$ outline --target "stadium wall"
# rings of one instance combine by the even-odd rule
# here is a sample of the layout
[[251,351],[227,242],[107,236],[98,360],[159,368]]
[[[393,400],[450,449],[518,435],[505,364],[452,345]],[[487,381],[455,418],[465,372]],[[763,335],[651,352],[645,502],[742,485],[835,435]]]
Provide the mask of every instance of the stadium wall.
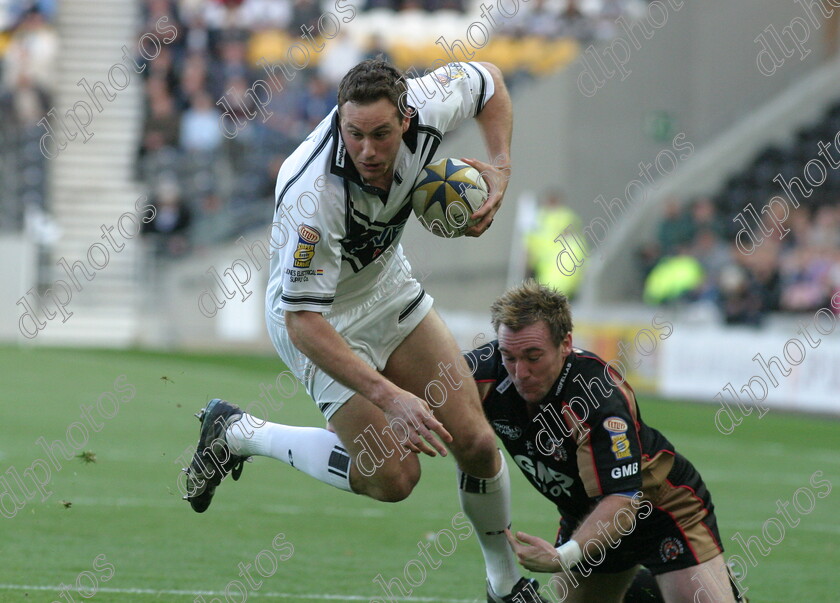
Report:
[[24,311],[19,303],[32,303],[28,296],[27,291],[33,287],[37,279],[37,247],[34,241],[24,233],[1,233],[0,238],[0,257],[13,259],[0,263],[0,281],[3,285],[0,289],[0,306],[9,310],[0,314],[0,341],[20,341],[25,340],[19,329],[19,322]]
[[[659,151],[671,148],[672,138],[680,132],[698,151],[819,64],[825,57],[823,34],[828,27],[813,31],[806,43],[810,54],[802,61],[796,53],[775,69],[771,77],[761,73],[756,62],[761,45],[755,40],[769,25],[779,32],[794,19],[804,15],[801,5],[794,1],[743,0],[738,2],[712,0],[698,3],[685,2],[677,11],[669,1],[664,25],[646,41],[639,28],[632,29],[641,48],[636,49],[629,34],[619,34],[631,50],[624,77],[610,62],[606,47],[584,49],[583,56],[555,79],[553,87],[544,98],[551,98],[550,108],[558,107],[559,115],[575,116],[567,125],[562,144],[567,145],[565,173],[575,177],[560,182],[570,202],[586,222],[594,216],[603,216],[603,210],[592,201],[599,196],[624,198],[626,185],[633,179],[641,179],[639,162],[653,163]],[[604,77],[592,56],[595,51],[604,65],[616,72],[612,78]],[[586,86],[591,73],[605,80],[602,87],[594,91]],[[545,157],[542,174],[555,174]],[[534,150],[541,149],[538,139],[530,141]],[[520,115],[540,115],[519,110]]]
[[808,316],[778,317],[765,329],[725,327],[699,322],[686,313],[661,312],[642,306],[583,308],[578,304],[576,310],[574,344],[597,354],[622,373],[638,394],[711,403],[723,409],[724,414],[732,413],[735,422],[755,409],[760,416],[770,409],[808,412],[840,416],[840,402],[836,394],[840,385],[840,374],[836,371],[840,358],[840,341],[834,333],[838,320],[828,307]]

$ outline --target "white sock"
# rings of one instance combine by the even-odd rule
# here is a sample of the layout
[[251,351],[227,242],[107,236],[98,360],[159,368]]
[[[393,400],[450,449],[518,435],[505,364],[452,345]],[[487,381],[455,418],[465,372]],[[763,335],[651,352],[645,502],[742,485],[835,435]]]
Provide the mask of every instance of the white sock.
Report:
[[509,594],[522,575],[517,564],[515,556],[503,531],[510,526],[510,480],[504,456],[499,452],[501,460],[501,468],[498,474],[491,478],[479,478],[471,476],[458,469],[459,493],[462,508],[474,526],[484,557],[488,580],[494,592],[502,596]]
[[351,458],[335,433],[321,428],[290,426],[263,421],[243,412],[242,419],[230,425],[225,434],[225,438],[233,453],[244,456],[260,455],[270,457],[286,463],[318,480],[345,491],[351,491],[349,479]]

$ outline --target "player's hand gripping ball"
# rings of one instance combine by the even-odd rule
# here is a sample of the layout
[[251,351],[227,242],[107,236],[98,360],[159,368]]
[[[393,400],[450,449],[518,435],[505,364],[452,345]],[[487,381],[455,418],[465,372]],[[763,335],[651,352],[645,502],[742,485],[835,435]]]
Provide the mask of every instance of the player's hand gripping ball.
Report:
[[427,165],[418,176],[411,198],[414,212],[426,229],[438,236],[450,238],[463,236],[467,229],[476,222],[469,218],[484,202],[488,196],[487,185],[478,170],[455,158],[446,158]]

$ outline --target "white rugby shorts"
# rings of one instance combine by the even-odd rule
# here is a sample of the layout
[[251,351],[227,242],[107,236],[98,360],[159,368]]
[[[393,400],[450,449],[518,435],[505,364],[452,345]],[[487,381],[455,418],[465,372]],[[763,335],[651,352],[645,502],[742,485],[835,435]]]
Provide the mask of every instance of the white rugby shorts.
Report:
[[[324,316],[360,358],[378,371],[383,370],[391,354],[432,309],[433,298],[425,292],[420,283],[408,274],[399,262],[393,262],[367,297],[356,297],[350,302],[334,304]],[[356,392],[335,380],[318,367],[293,345],[286,328],[283,312],[267,311],[266,316],[269,335],[279,355],[296,377],[300,380],[327,420]]]

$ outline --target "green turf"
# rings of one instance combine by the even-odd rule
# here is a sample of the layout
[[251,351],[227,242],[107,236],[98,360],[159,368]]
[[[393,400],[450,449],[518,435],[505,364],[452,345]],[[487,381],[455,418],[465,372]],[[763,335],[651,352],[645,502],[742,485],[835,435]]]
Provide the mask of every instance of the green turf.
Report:
[[[442,530],[464,534],[451,524],[459,509],[451,459],[425,459],[421,483],[408,500],[392,506],[333,490],[280,463],[261,458],[246,466],[241,482],[223,482],[209,511],[201,516],[192,512],[177,492],[178,456],[195,443],[199,425],[192,415],[209,397],[226,397],[241,404],[258,398],[261,383],[269,384],[283,367],[275,358],[213,356],[106,351],[0,348],[3,420],[0,429],[0,474],[15,466],[19,474],[45,454],[36,439],[67,441],[67,427],[82,420],[80,405],[92,405],[105,392],[131,384],[136,392],[111,419],[104,419],[80,449],[96,453],[96,463],[59,459],[61,471],[52,470],[47,501],[35,496],[12,518],[0,518],[0,601],[84,601],[78,592],[59,600],[58,583],[79,584],[90,589],[92,575],[100,582],[95,601],[194,601],[197,595],[122,591],[224,591],[231,581],[246,582],[237,566],[261,559],[267,579],[250,570],[261,586],[247,593],[247,600],[265,600],[268,593],[292,595],[278,600],[372,600],[383,595],[375,577],[421,579],[419,547]],[[840,456],[836,453],[840,422],[771,412],[762,419],[750,415],[729,437],[717,433],[713,421],[715,407],[642,399],[644,419],[664,432],[700,469],[715,498],[722,534],[729,553],[744,554],[730,538],[737,531],[745,538],[761,534],[763,524],[776,514],[777,500],[789,501],[800,487],[823,493],[808,482],[817,470],[835,486],[829,496],[815,499],[813,511],[803,517],[791,509],[796,528],[787,527],[783,539],[764,557],[753,548],[757,558],[746,579],[753,602],[836,601],[839,528],[836,520],[840,482]],[[425,601],[483,601],[483,566],[475,539],[458,540],[451,556],[430,553],[437,570],[424,565],[425,580],[411,595]],[[552,538],[558,519],[550,506],[514,472],[514,527]],[[322,425],[322,420],[309,400],[299,394],[271,412],[269,419],[293,424]],[[46,590],[11,588],[7,585],[30,585]],[[69,433],[77,439],[85,435],[76,426]],[[800,504],[808,504],[807,493],[800,492]],[[233,589],[229,601],[242,599]],[[0,500],[9,509],[9,496]]]

